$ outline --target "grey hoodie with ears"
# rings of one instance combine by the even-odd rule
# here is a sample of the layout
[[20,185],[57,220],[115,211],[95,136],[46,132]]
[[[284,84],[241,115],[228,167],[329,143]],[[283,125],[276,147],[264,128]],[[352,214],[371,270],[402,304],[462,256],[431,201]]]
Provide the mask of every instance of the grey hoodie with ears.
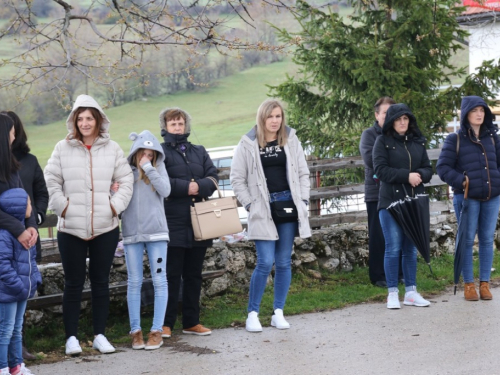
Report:
[[[129,137],[133,142],[128,159],[134,175],[134,189],[132,198],[127,208],[122,215],[122,231],[124,244],[129,244],[141,242],[169,241],[169,233],[164,208],[163,200],[169,196],[171,189],[169,179],[164,162],[165,156],[162,148],[159,142],[151,132],[145,130],[139,134],[135,133],[131,133]],[[139,176],[139,167],[133,164],[134,156],[141,149],[149,149],[157,152],[156,168],[150,163],[143,164],[142,169],[150,181],[148,186]]]

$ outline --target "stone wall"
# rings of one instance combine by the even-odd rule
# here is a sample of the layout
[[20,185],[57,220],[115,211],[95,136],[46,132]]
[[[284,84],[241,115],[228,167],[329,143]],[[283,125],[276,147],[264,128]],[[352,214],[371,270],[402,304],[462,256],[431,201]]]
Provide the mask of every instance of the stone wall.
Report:
[[[368,259],[368,239],[366,222],[340,225],[314,230],[311,238],[305,239],[296,238],[292,258],[293,272],[302,272],[307,273],[314,277],[319,275],[318,270],[325,270],[329,272],[351,271],[354,266],[366,266]],[[223,276],[203,281],[202,298],[207,298],[225,293],[231,287],[248,288],[250,278],[256,263],[256,256],[253,242],[245,241],[230,244],[222,241],[216,241],[212,247],[208,249],[204,265],[204,271],[225,270]],[[431,227],[430,232],[431,238],[430,249],[433,257],[446,253],[454,253],[454,236],[457,226],[455,215],[439,215],[431,217]],[[64,286],[63,270],[59,263],[39,266],[45,281],[39,291],[40,295],[62,293]],[[111,283],[127,280],[126,266],[123,258],[115,258],[111,274]],[[61,314],[61,307],[57,306],[43,311],[33,312],[31,322],[49,318],[52,314]],[[145,257],[145,277],[149,277],[149,266]],[[83,302],[84,308],[89,302]],[[87,280],[86,287],[90,287]],[[122,296],[113,298],[126,298]]]

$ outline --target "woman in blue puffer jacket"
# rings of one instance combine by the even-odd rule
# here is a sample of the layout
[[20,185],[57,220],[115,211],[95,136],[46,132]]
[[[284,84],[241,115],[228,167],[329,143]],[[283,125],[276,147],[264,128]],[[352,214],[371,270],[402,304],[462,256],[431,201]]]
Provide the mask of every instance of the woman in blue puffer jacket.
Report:
[[482,98],[475,96],[467,96],[462,99],[460,130],[456,133],[450,134],[445,141],[437,165],[437,172],[441,179],[451,186],[454,192],[454,205],[456,216],[459,221],[464,196],[465,176],[469,179],[468,201],[468,225],[466,229],[466,248],[465,259],[462,272],[464,281],[464,298],[469,301],[477,301],[479,298],[475,288],[473,272],[472,249],[476,232],[479,240],[479,264],[480,298],[484,300],[491,300],[492,296],[489,289],[489,283],[493,257],[493,242],[500,204],[500,173],[498,161],[500,157],[500,140],[496,133],[497,129],[493,122],[493,116],[487,104]]

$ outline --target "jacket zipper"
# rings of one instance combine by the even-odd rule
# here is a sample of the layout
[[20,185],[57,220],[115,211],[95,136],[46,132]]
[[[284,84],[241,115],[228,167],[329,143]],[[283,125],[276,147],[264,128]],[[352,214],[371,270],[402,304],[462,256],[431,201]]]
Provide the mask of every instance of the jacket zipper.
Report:
[[31,259],[31,251],[32,250],[28,249],[28,253],[29,269],[29,286],[27,298],[29,298],[30,294],[31,294],[31,290],[32,286],[31,281],[32,268]]
[[[404,146],[408,154],[409,158],[409,173],[411,173],[412,168],[411,166],[412,162],[411,155],[408,149],[406,144],[407,136],[405,136]],[[414,198],[414,189],[412,185],[412,195]]]
[[491,195],[491,185],[489,169],[489,165],[486,151],[481,141],[474,141],[472,136],[471,134],[471,130],[469,127],[469,138],[470,138],[472,142],[477,144],[482,148],[485,161],[488,179],[488,184],[487,182],[488,188],[488,195],[486,199],[484,199],[484,201],[488,201],[490,199]]
[[91,150],[89,149],[84,145],[83,145],[88,152],[89,153],[90,161],[90,167],[91,187],[91,197],[92,195],[91,202],[91,234],[90,238],[93,238],[94,236],[93,220],[94,214],[94,195],[93,176],[93,167]]

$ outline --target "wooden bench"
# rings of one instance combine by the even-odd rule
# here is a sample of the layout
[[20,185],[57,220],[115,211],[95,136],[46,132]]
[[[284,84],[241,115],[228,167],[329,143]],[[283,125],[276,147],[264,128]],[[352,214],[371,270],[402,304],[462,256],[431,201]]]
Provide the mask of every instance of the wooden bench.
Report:
[[[53,306],[62,305],[63,297],[63,293],[56,294],[39,296],[27,300],[27,309],[36,310]],[[127,294],[127,281],[122,281],[109,286],[110,297],[115,296]],[[215,271],[207,271],[202,273],[202,280],[208,280],[222,276],[225,272],[225,270],[219,270]],[[91,300],[91,289],[89,288],[82,291],[82,301]],[[152,286],[152,279],[148,278],[143,280],[143,286],[148,287]],[[183,300],[180,297],[180,302]]]

